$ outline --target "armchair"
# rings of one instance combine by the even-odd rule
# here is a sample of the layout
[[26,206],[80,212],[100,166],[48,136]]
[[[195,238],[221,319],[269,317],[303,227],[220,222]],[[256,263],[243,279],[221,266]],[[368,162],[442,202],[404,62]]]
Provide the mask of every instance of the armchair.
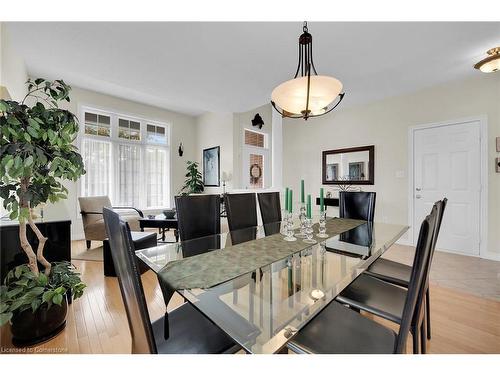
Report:
[[102,241],[107,238],[103,216],[103,207],[108,207],[112,208],[119,213],[123,220],[127,222],[132,231],[140,231],[139,218],[144,217],[142,211],[133,207],[113,207],[108,196],[95,196],[91,197],[78,197],[82,217],[87,249],[90,248],[92,240],[97,241]]

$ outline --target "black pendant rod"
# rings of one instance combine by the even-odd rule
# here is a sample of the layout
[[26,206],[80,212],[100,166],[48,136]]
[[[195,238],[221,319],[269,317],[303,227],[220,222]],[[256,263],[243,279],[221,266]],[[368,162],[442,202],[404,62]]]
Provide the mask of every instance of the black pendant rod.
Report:
[[317,74],[313,61],[312,43],[312,36],[311,39],[311,43],[309,44],[310,54],[310,63],[315,75],[317,75]]
[[294,79],[297,78],[300,68],[301,70],[302,63],[301,65],[302,53],[302,46],[299,42],[299,59],[297,69],[295,74]]
[[307,22],[304,22],[303,27],[303,33],[299,38],[299,55],[298,64],[294,79],[297,78],[300,70],[301,77],[307,76],[307,84],[306,103],[305,110],[298,114],[293,114],[282,109],[279,109],[274,101],[270,102],[275,109],[282,117],[295,118],[302,118],[306,120],[311,117],[316,117],[324,115],[334,110],[338,106],[346,94],[342,93],[337,96],[338,100],[331,108],[325,107],[325,112],[318,114],[312,114],[309,108],[310,106],[310,96],[311,74],[318,75],[313,61],[312,40],[312,36],[308,31]]

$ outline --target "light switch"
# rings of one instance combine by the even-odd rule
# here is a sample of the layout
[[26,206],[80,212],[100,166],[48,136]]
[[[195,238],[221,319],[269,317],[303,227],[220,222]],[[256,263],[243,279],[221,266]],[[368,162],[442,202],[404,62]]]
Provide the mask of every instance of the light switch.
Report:
[[401,178],[405,178],[405,171],[403,170],[400,170],[396,171],[396,175],[395,173],[396,178],[403,179]]

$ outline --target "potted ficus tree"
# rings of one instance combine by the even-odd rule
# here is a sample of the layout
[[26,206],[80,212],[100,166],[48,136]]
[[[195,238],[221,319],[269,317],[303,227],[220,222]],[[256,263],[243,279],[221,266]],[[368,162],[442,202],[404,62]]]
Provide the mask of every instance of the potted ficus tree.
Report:
[[[10,219],[19,221],[19,236],[22,249],[27,255],[28,263],[17,267],[9,272],[0,289],[0,326],[10,321],[14,343],[19,345],[35,343],[51,337],[64,327],[66,315],[66,295],[70,294],[75,298],[80,297],[85,287],[73,266],[67,262],[49,263],[44,256],[45,238],[34,221],[32,209],[40,204],[66,199],[68,190],[61,184],[64,179],[75,181],[85,172],[81,155],[73,144],[78,132],[78,119],[70,111],[59,108],[58,101],[70,101],[69,94],[71,88],[61,80],[49,81],[39,78],[27,81],[28,92],[21,102],[0,100],[0,196],[3,200],[3,206],[10,214]],[[27,237],[27,225],[31,228],[39,241],[35,252]]]

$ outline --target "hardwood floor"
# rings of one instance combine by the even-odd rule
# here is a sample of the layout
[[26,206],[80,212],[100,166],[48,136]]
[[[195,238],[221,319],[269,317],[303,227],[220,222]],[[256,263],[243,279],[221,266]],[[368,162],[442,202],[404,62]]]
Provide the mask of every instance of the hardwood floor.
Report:
[[[130,353],[131,340],[117,279],[103,276],[103,263],[96,261],[83,261],[75,260],[74,263],[80,271],[87,288],[82,298],[75,301],[69,308],[66,327],[55,339],[24,351],[30,353]],[[428,343],[428,352],[433,353],[500,353],[500,302],[438,285],[431,281],[432,339]],[[154,273],[150,271],[141,276],[143,283],[151,319],[155,320],[163,314],[164,308],[163,298]],[[17,352],[10,342],[10,331],[7,325],[1,328],[0,343],[0,353]],[[184,301],[179,296],[175,295],[168,307],[169,311]],[[391,324],[381,319],[375,318],[379,322],[394,328]],[[75,246],[84,246],[79,243]]]

